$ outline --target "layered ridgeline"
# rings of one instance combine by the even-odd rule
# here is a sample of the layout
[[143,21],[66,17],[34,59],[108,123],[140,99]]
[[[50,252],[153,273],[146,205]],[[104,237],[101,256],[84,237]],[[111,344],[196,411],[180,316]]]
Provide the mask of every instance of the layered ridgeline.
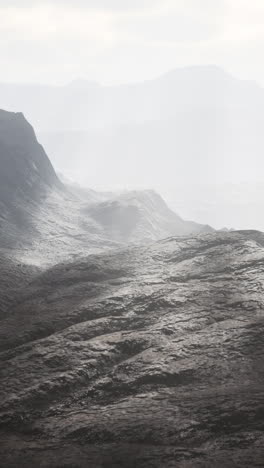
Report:
[[1,323],[0,332],[0,460],[5,468],[65,467],[90,468],[106,467],[147,468],[152,467],[207,468],[263,467],[264,443],[264,377],[263,370],[264,348],[264,235],[256,232],[231,232],[167,239],[148,246],[142,246],[96,255],[57,265],[33,278],[30,285],[24,287]]
[[[104,86],[86,81],[77,81],[66,86],[0,85],[0,104],[8,110],[21,109],[30,119],[56,168],[73,173],[90,185],[101,186],[135,187],[150,186],[160,187],[164,190],[176,188],[174,201],[177,202],[177,186],[182,183],[190,189],[197,183],[250,180],[261,179],[264,142],[262,127],[264,116],[264,90],[255,83],[237,79],[216,66],[198,66],[174,70],[156,79],[130,85],[116,86]],[[86,173],[77,167],[87,167]]]
[[180,235],[209,230],[208,227],[184,221],[167,207],[159,195],[150,191],[119,194],[101,194],[91,191],[78,191],[64,185],[58,178],[43,148],[38,142],[31,126],[21,113],[15,113],[0,111],[0,118],[0,231],[1,248],[12,248],[27,255],[28,260],[33,260],[34,255],[48,259],[54,257],[53,262],[70,254],[78,254],[92,252],[133,242],[152,241],[172,235]]

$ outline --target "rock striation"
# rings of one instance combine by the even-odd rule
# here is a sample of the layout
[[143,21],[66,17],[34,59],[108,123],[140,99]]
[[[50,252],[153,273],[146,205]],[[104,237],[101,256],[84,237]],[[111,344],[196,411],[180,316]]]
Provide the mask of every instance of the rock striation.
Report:
[[264,375],[263,371],[264,343],[264,234],[253,231],[204,234],[166,239],[148,246],[139,246],[61,263],[44,272],[37,272],[8,310],[8,315],[1,320],[0,335],[1,352],[0,387],[0,459],[6,468],[17,466],[32,468],[38,466],[53,468],[60,466],[88,467],[220,467],[262,467],[264,456]]

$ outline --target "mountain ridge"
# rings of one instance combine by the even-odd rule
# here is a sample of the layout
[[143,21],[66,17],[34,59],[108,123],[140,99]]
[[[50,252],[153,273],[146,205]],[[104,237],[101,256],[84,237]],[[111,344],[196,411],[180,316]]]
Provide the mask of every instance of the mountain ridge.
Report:
[[[93,191],[79,192],[61,182],[56,174],[50,161],[42,146],[38,142],[32,126],[28,123],[22,114],[3,111],[0,114],[0,174],[1,226],[0,237],[3,246],[8,247],[16,246],[21,251],[27,244],[27,250],[22,258],[28,255],[32,262],[34,253],[46,260],[61,255],[66,257],[70,254],[75,255],[87,251],[99,251],[103,248],[112,248],[132,242],[154,241],[172,234],[184,234],[211,228],[185,222],[176,216],[156,194],[146,196],[142,193],[118,196],[108,194],[109,200],[96,204],[96,197],[105,199],[107,193],[100,195]],[[109,222],[105,219],[112,221],[112,229],[104,229]],[[132,210],[137,216],[129,218]],[[129,232],[125,227],[129,223]],[[126,214],[125,218],[119,210]]]
[[[27,96],[18,90],[10,95],[0,87],[0,101],[12,107],[20,103],[20,108],[27,107],[27,112],[56,169],[61,172],[65,171],[81,184],[90,187],[156,187],[163,193],[181,183],[188,185],[190,190],[195,183],[205,184],[209,181],[213,183],[260,179],[262,160],[264,145],[262,126],[264,115],[264,92],[262,87],[248,80],[238,79],[215,66],[176,69],[156,79],[131,85],[88,87],[80,86],[73,89],[66,86],[50,90],[29,90]],[[55,105],[52,113],[47,105],[51,100]],[[85,167],[88,171],[78,171],[78,167]],[[124,165],[124,153],[127,159]]]

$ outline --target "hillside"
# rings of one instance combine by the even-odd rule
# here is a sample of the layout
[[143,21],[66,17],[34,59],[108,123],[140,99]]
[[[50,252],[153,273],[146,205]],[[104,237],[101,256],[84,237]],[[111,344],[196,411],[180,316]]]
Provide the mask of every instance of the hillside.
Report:
[[86,213],[102,226],[107,236],[113,237],[122,241],[127,240],[137,242],[144,242],[153,241],[167,237],[176,233],[180,236],[193,233],[206,232],[213,231],[212,227],[184,220],[171,210],[168,207],[162,198],[154,191],[147,190],[143,191],[131,191],[125,192],[119,195],[112,195],[108,200],[98,203],[94,203],[86,209]]
[[167,467],[171,466],[184,467],[261,467],[264,453],[263,426],[263,366],[264,350],[263,333],[264,235],[253,231],[241,232],[208,234],[194,237],[171,238],[148,247],[141,247],[89,257],[73,262],[64,262],[35,277],[12,306],[6,319],[2,320],[0,333],[1,355],[0,456],[5,468],[16,466],[31,468],[41,465],[50,468],[59,466],[92,467]]

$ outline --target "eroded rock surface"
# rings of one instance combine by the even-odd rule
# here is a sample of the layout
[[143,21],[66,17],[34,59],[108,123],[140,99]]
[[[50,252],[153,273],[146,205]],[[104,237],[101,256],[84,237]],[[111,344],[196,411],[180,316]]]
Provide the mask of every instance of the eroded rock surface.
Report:
[[0,385],[1,407],[0,412],[1,432],[0,457],[4,467],[167,467],[251,467],[264,466],[264,373],[263,369],[264,347],[264,235],[253,231],[201,235],[196,237],[170,238],[147,247],[141,247],[89,257],[70,263],[63,263],[35,276],[8,310],[8,316],[2,319],[0,328],[1,360]]

